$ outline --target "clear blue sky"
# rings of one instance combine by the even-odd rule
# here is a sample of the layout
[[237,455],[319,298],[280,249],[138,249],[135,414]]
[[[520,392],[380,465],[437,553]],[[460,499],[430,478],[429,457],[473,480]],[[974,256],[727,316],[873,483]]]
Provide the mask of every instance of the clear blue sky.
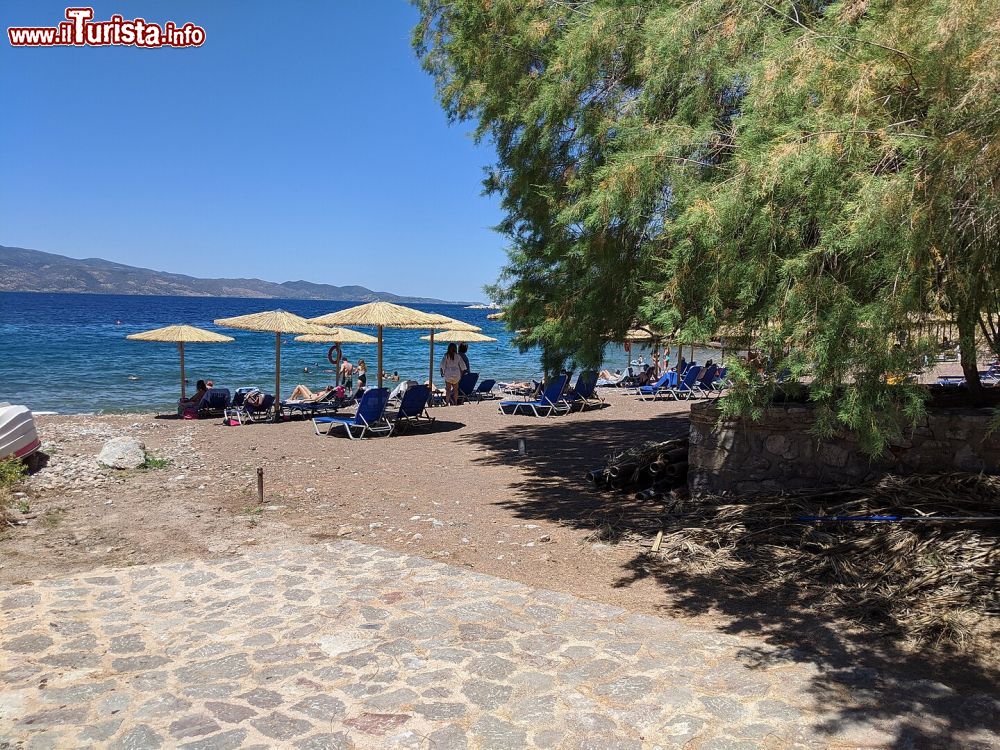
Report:
[[11,48],[6,35],[7,26],[57,25],[68,3],[43,0],[4,0],[0,5],[0,103],[0,243],[80,257],[99,257],[145,267],[200,276],[251,276],[277,281],[300,279],[455,300],[481,300],[481,286],[494,280],[503,259],[504,239],[490,229],[501,219],[497,200],[481,196],[482,169],[495,158],[491,148],[473,145],[470,124],[449,126],[409,42],[417,12],[403,0],[368,2],[163,1],[95,2],[95,20],[106,20],[114,13],[158,23],[192,21],[206,29],[205,46],[188,49],[103,47]]

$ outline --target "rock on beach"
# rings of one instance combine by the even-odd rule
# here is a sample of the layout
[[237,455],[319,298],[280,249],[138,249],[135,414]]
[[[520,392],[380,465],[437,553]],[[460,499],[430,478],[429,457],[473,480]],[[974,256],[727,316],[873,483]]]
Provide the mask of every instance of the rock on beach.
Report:
[[110,439],[105,443],[97,457],[98,463],[109,468],[122,469],[134,469],[144,464],[146,460],[145,444],[134,438],[121,436]]

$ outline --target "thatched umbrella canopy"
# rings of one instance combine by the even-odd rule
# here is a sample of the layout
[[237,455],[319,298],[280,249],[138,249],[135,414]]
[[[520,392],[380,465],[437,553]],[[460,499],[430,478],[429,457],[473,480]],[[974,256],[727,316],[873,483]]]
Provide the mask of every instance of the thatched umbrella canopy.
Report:
[[276,355],[275,392],[275,420],[280,413],[280,369],[281,337],[282,333],[299,334],[325,334],[328,329],[292,313],[282,310],[275,310],[215,320],[215,324],[225,327],[258,332],[273,332],[275,336]]
[[130,340],[174,343],[178,345],[180,361],[181,387],[181,400],[186,399],[184,345],[186,343],[219,343],[232,342],[234,338],[189,325],[172,325],[157,329],[128,335],[125,337]]
[[428,341],[435,340],[439,342],[473,343],[484,342],[495,342],[497,339],[480,333],[467,331],[453,330],[444,330],[432,335],[420,336],[421,340]]
[[492,313],[487,315],[487,319],[493,321],[498,320],[502,320],[505,315],[504,311],[498,311],[500,312]]
[[339,343],[372,344],[377,343],[377,338],[348,328],[330,328],[328,333],[322,334],[307,334],[294,337],[296,341],[310,343]]
[[375,327],[378,331],[378,387],[382,388],[383,360],[383,331],[384,327],[407,329],[428,329],[433,330],[437,328],[451,329],[470,325],[446,316],[424,312],[407,307],[387,302],[371,302],[311,319],[315,323],[327,326],[344,326]]
[[663,334],[641,327],[634,329],[630,329],[621,340],[624,342],[636,342],[657,341],[663,338]]

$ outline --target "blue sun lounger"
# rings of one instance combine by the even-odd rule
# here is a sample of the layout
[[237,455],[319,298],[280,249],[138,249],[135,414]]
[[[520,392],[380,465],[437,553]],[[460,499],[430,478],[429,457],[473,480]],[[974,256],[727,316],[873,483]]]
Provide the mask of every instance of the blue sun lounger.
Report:
[[436,419],[428,414],[426,407],[431,395],[429,385],[414,385],[407,388],[403,393],[398,410],[387,418],[395,427],[399,427],[433,423]]
[[529,401],[501,401],[499,405],[499,411],[504,414],[512,415],[522,411],[530,409],[535,416],[546,416],[556,413],[569,411],[569,404],[563,399],[562,394],[567,381],[567,376],[563,375],[552,380],[538,399]]
[[274,394],[263,394],[260,403],[247,403],[246,397],[259,392],[255,387],[249,389],[240,389],[234,397],[231,405],[224,410],[223,416],[226,421],[234,420],[241,425],[255,422],[260,418],[270,416],[274,405]]
[[461,376],[458,385],[458,399],[459,403],[466,400],[473,398],[474,390],[479,377],[479,373],[467,372]]
[[470,398],[474,398],[478,401],[497,398],[496,394],[493,393],[493,389],[497,382],[493,379],[488,379],[483,381],[469,394]]
[[[390,435],[394,426],[385,417],[385,412],[388,401],[389,391],[385,388],[374,388],[366,391],[359,402],[356,413],[352,416],[334,416],[316,417],[312,421],[317,435],[332,435],[336,426],[343,426],[350,439],[362,439],[368,433]],[[327,430],[324,434],[320,429],[321,424],[328,425]]]
[[641,386],[637,388],[636,393],[642,400],[654,400],[659,397],[662,393],[670,391],[671,386],[671,382],[676,375],[674,371],[668,371],[661,376],[656,382],[650,385]]
[[211,388],[206,390],[196,408],[200,417],[219,414],[223,414],[227,408],[231,406],[230,391],[225,388]]
[[696,383],[701,368],[696,365],[689,366],[679,384],[675,387],[664,389],[664,392],[668,394],[677,400],[690,398],[697,395],[695,388]]
[[566,400],[571,407],[579,405],[581,410],[585,410],[589,407],[599,407],[604,404],[604,400],[597,394],[596,389],[598,378],[598,373],[593,370],[581,372],[572,391],[567,395]]

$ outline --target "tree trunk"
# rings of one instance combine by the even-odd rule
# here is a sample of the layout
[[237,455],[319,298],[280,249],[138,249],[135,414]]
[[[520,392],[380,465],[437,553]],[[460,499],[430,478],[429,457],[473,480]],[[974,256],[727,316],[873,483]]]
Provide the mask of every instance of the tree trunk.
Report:
[[959,336],[960,358],[968,392],[973,405],[982,405],[985,401],[984,393],[979,374],[978,368],[976,344],[976,333],[977,321],[976,316],[965,310],[960,310],[957,319]]

